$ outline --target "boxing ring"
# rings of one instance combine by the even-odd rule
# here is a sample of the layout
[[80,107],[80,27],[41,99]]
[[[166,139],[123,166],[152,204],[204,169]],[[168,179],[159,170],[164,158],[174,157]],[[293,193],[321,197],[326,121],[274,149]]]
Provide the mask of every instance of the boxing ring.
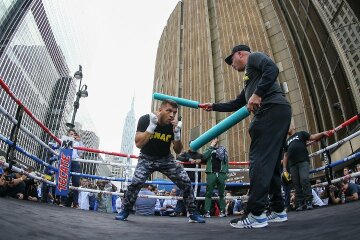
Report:
[[[12,92],[2,79],[0,79],[0,86],[15,103],[19,107],[47,134],[49,135],[56,144],[48,144],[44,142],[25,127],[21,125],[21,121],[15,117],[11,116],[7,110],[1,105],[0,110],[1,115],[28,136],[49,152],[54,158],[61,159],[59,156],[63,148],[63,141],[52,133]],[[0,133],[0,140],[9,146],[12,150],[16,151],[35,162],[38,167],[34,172],[30,173],[19,167],[15,166],[8,159],[0,158],[0,167],[6,168],[10,168],[15,172],[21,173],[29,177],[45,183],[51,186],[56,186],[56,182],[47,179],[43,169],[48,168],[55,172],[59,172],[59,165],[57,162],[54,166],[46,161],[27,151],[16,143],[16,137],[14,141]],[[80,163],[90,163],[102,165],[119,166],[125,168],[125,177],[120,178],[116,177],[101,176],[74,172],[70,172],[69,175],[74,175],[93,180],[105,180],[123,182],[125,190],[132,179],[129,173],[131,168],[137,167],[131,164],[131,159],[137,159],[138,157],[134,155],[120,153],[82,147],[72,147],[81,151],[121,157],[125,159],[125,163],[83,159],[71,159]],[[309,174],[312,174],[325,171],[348,161],[360,157],[360,152],[351,155],[310,171]],[[195,180],[192,184],[194,187],[194,193],[197,200],[204,200],[204,197],[196,196],[197,188],[202,186],[206,186],[206,183],[197,181],[198,175],[205,171],[198,163],[195,168],[186,168],[187,163],[181,162],[177,163],[183,164],[186,171],[195,171]],[[335,143],[310,154],[309,157],[314,157],[327,152],[360,135],[360,130]],[[106,191],[79,187],[75,187],[70,185],[68,189],[73,190],[112,195],[123,196],[123,193]],[[199,141],[195,141],[189,146],[193,149],[198,149],[205,144],[207,140],[213,138],[214,134],[219,134],[218,129],[213,130],[211,129],[210,133]],[[225,132],[231,124],[236,124],[236,121],[241,120],[249,115],[244,109],[237,116],[236,120],[230,120],[220,129]],[[169,199],[183,199],[179,196],[138,195],[139,197],[146,198]],[[238,187],[249,186],[251,183],[237,182],[227,182],[226,186]],[[146,181],[147,184],[160,185],[174,185],[174,183],[166,181]],[[230,168],[229,173],[247,172],[249,168]],[[249,162],[229,162],[229,166],[248,166]],[[359,114],[350,121],[344,122],[349,125],[359,119]],[[331,183],[341,182],[344,178],[331,179]],[[190,107],[201,107],[200,103],[196,102],[190,104]],[[244,196],[232,196],[226,198],[229,199],[247,198]],[[360,177],[360,172],[349,175],[352,177]],[[4,204],[13,205],[12,200],[6,200]],[[338,127],[331,130],[332,134],[341,128]],[[327,186],[330,182],[328,181],[321,184]],[[42,208],[38,205],[35,205],[35,209]],[[225,224],[228,232],[228,224]],[[28,202],[24,204],[28,207]],[[146,222],[150,226],[152,223]],[[145,222],[148,220],[140,220]],[[213,229],[216,222],[214,222]]]
[[[72,159],[72,161],[114,166],[121,166],[126,169],[124,178],[111,177],[105,176],[100,176],[75,172],[70,172],[70,175],[76,175],[84,178],[124,182],[124,190],[131,181],[129,174],[129,169],[137,166],[131,164],[130,159],[137,159],[137,155],[132,155],[82,147],[73,147],[75,149],[86,152],[104,154],[126,158],[126,163],[109,162],[96,160],[80,159]],[[14,101],[19,107],[23,108],[24,112],[58,144],[60,149],[62,140],[57,137],[42,123],[34,115],[12,92],[2,79],[0,79],[0,86]],[[51,165],[45,161],[26,151],[22,148],[0,133],[0,140],[12,147],[17,151],[36,162],[38,164],[57,172],[57,167]],[[161,100],[168,98],[175,100],[181,105],[196,108],[202,108],[200,102],[177,98],[166,95],[155,93],[153,98]],[[42,141],[27,129],[21,125],[18,127],[26,134],[51,153],[55,157],[59,157],[59,151],[54,150],[54,145],[50,146]],[[309,157],[314,157],[332,149],[360,135],[360,131],[358,131],[335,143],[309,155]],[[336,166],[352,159],[359,157],[360,153],[356,153],[345,158],[323,166],[310,171],[310,175]],[[197,182],[198,174],[206,170],[197,164],[195,168],[186,168],[186,163],[179,162],[179,164],[184,164],[186,171],[195,171],[195,182],[193,182],[195,196],[200,200],[205,198],[196,196],[197,188],[201,186],[206,186],[206,183]],[[333,135],[338,130],[358,120],[358,115],[333,129],[328,131],[329,135]],[[0,113],[16,126],[19,121],[12,116],[0,105]],[[25,174],[40,181],[45,180],[44,175],[38,172],[36,176],[32,174],[24,172],[24,170],[14,168],[14,171],[21,171]],[[102,192],[107,194],[122,195],[121,193],[111,193],[104,191],[100,191],[92,189],[84,189],[71,186],[70,189],[93,192]],[[175,185],[171,182],[163,181],[146,181],[146,184],[163,185]],[[225,186],[249,186],[250,183],[227,182]],[[249,162],[229,162],[229,166],[247,166]],[[229,169],[229,172],[246,172],[249,170],[247,169]],[[239,121],[249,115],[243,109]],[[227,123],[227,129],[235,124],[234,120],[231,124]],[[155,196],[158,198],[181,198],[175,197]],[[202,138],[202,144],[196,144],[196,149],[204,145]],[[206,140],[213,139],[214,133],[210,136],[204,139]],[[2,164],[6,167],[10,165],[2,160]],[[55,182],[50,183],[46,184],[55,185]],[[238,198],[241,196],[233,196],[233,198]],[[219,131],[214,134],[219,134]],[[335,179],[334,181],[339,181]]]

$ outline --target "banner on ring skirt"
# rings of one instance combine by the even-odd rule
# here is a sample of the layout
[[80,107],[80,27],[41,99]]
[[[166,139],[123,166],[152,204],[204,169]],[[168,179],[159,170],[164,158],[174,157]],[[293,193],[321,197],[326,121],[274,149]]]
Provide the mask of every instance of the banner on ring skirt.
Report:
[[59,156],[59,164],[58,171],[56,175],[56,189],[55,194],[61,196],[67,196],[68,194],[68,189],[70,177],[71,161],[72,153],[73,149],[61,149]]

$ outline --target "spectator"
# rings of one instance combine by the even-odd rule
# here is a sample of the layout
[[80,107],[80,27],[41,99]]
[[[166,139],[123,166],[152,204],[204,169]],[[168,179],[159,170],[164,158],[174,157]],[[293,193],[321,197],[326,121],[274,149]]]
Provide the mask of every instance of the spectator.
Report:
[[25,184],[25,190],[24,199],[31,201],[37,202],[38,200],[37,191],[37,187],[38,183],[33,179],[31,178],[24,180]]
[[[94,194],[86,191],[79,191],[78,199],[79,203],[78,201],[79,208],[85,210],[89,210],[90,208],[90,204],[89,199],[91,195],[95,195]],[[81,182],[81,187],[84,188],[88,188],[89,184],[88,180],[86,179],[82,179]]]
[[316,182],[316,184],[314,190],[317,196],[323,201],[324,205],[328,205],[328,201],[329,199],[326,195],[326,189],[322,184],[321,185],[322,181],[321,179],[317,179]]
[[[90,211],[94,211],[95,210],[96,200],[96,196],[94,192],[93,194],[89,195],[89,209]],[[95,184],[91,183],[89,185],[90,190],[91,189],[97,189],[97,186]]]
[[[290,179],[284,174],[286,174],[285,171],[282,175],[281,181],[283,194],[284,196],[284,206],[286,213],[290,208],[290,192],[293,187],[292,180],[291,182],[291,177],[290,175]],[[287,172],[290,172],[289,166],[287,166],[286,169]],[[284,169],[284,167],[283,160],[281,160],[281,163]]]
[[[116,200],[116,204],[115,202],[116,208],[116,212],[119,213],[120,213],[122,205],[122,200],[120,195]],[[119,192],[121,193],[121,189]]]
[[295,210],[296,208],[296,203],[295,190],[291,190],[290,193],[290,208],[291,210]]
[[149,190],[149,186],[145,184],[139,192],[140,197],[138,197],[135,203],[135,214],[138,215],[145,215],[143,216],[153,215],[155,214],[155,210],[156,198],[153,198],[141,197],[141,195],[155,195],[155,193]]
[[318,196],[320,196],[324,190],[325,188],[320,184],[322,183],[321,179],[316,179],[315,184],[314,190]]
[[322,206],[326,205],[322,200],[317,194],[314,189],[311,189],[312,193],[312,205],[315,206],[321,207]]
[[[42,182],[41,186],[41,202],[48,203],[53,203],[54,201],[54,195],[52,194],[53,188],[52,186],[47,184],[46,182]],[[55,178],[55,174],[54,170],[47,166],[46,165],[44,172],[44,178],[49,181],[53,182]],[[46,160],[49,165],[52,166],[53,163],[58,159],[56,155],[54,155]]]
[[226,215],[233,215],[233,211],[236,200],[237,199],[231,199],[232,195],[231,196],[231,192],[227,192],[226,195],[226,201],[225,199],[226,208],[225,206]]
[[[187,168],[196,168],[196,164],[197,165],[205,161],[202,154],[197,152],[190,149],[186,152],[184,152],[177,156],[177,160],[184,162],[191,163],[189,164],[185,164],[184,167]],[[195,182],[195,171],[187,171],[188,175],[191,181],[191,182]],[[198,178],[197,180],[199,184],[201,181],[201,172],[198,172]],[[197,189],[197,196],[199,196],[200,188],[199,186]]]
[[[177,156],[177,160],[190,163],[191,164],[185,164],[184,167],[187,168],[196,168],[196,166],[202,162],[203,162],[203,155],[197,152],[198,151],[193,151],[190,149],[186,152],[184,152]],[[178,200],[174,212],[169,215],[169,216],[174,217],[187,214],[186,213],[186,208],[184,203],[183,200]],[[195,171],[187,171],[187,173],[192,183],[196,182],[196,175]],[[200,194],[200,186],[196,186],[196,196],[198,197]],[[201,181],[201,172],[198,172],[197,182],[200,183]],[[195,205],[196,204],[198,209],[200,209],[200,206],[201,202],[197,201],[195,201]]]
[[[98,193],[97,197],[96,206],[96,210],[100,212],[112,213],[112,202],[111,195],[103,193]],[[97,183],[98,189],[102,191],[110,191],[112,187],[108,180],[98,180]]]
[[[360,176],[359,176],[355,178],[355,183],[358,185],[360,185]],[[356,166],[356,170],[358,174],[360,171],[360,164],[359,162]]]
[[312,135],[304,131],[296,132],[293,124],[292,123],[288,131],[289,138],[286,141],[284,149],[285,152],[283,160],[283,169],[284,173],[287,172],[287,166],[289,165],[290,169],[292,182],[295,189],[296,201],[296,211],[308,210],[312,209],[312,199],[311,186],[309,178],[310,164],[309,154],[307,148],[307,141],[312,140],[319,140],[324,137],[326,137],[326,132],[317,133]]
[[[25,185],[24,198],[25,200],[34,201],[36,202],[38,200],[37,193],[37,182],[32,178],[26,178],[24,181]],[[32,167],[28,167],[25,171],[29,173],[32,173],[34,170],[34,168]]]
[[[233,210],[233,215],[243,215],[245,212],[245,208],[242,200],[240,199],[235,199],[235,202]],[[245,204],[245,201],[244,202]]]
[[205,213],[204,217],[209,218],[210,216],[211,198],[213,193],[214,188],[216,185],[219,193],[219,202],[220,212],[219,217],[226,217],[225,205],[225,198],[224,194],[225,190],[225,182],[227,178],[228,168],[229,168],[228,163],[228,154],[226,148],[219,144],[219,140],[216,136],[212,141],[209,148],[204,152],[204,158],[207,164],[206,171],[207,176],[206,181],[207,183],[205,199]]
[[[74,130],[76,129],[70,129],[67,131],[67,135],[74,138],[73,147],[80,147],[84,146],[81,140],[81,138],[79,134]],[[74,207],[72,208],[77,208],[79,207],[78,202],[78,190],[74,190],[70,192],[68,198],[69,198],[68,202],[70,202],[66,205]],[[72,186],[79,187],[80,185],[80,176],[74,175],[72,175],[71,178]],[[80,172],[80,163],[72,160],[71,165],[71,172]],[[77,159],[82,157],[82,151],[76,150],[78,149],[73,149],[72,158],[73,159]]]
[[[0,197],[5,197],[6,195],[7,183],[5,179],[4,171],[2,167],[0,167]],[[0,157],[2,158],[2,156]],[[4,159],[0,159],[2,160]],[[4,160],[5,162],[5,159]]]
[[[175,199],[165,199],[164,203],[163,201],[162,214],[160,215],[165,216],[167,216],[173,213],[174,213],[177,204],[177,200]],[[177,192],[178,191],[174,188],[173,188],[170,193],[171,198],[172,197],[175,197]]]
[[[116,201],[119,197],[119,196],[112,194],[111,197],[112,211],[113,213],[117,213],[116,206]],[[113,184],[111,182],[111,192],[117,192],[117,187]]]
[[[348,182],[348,180],[343,180],[340,184],[340,191],[338,195],[337,193],[337,197],[335,194],[330,194],[331,199],[334,204],[338,204],[343,202],[341,201],[349,202],[353,201],[357,201],[359,198],[360,190],[360,186],[353,183]],[[342,198],[342,194],[344,194],[344,200],[340,199]]]
[[25,175],[23,175],[12,173],[10,169],[5,169],[1,175],[0,180],[0,192],[1,196],[8,196],[19,199],[24,199],[25,189],[26,186],[24,182],[27,178]]
[[[159,199],[159,197],[156,201],[155,208],[155,215],[158,216],[162,216],[162,214],[164,209],[163,208],[163,204],[165,200],[166,199]],[[160,196],[164,196],[165,194],[165,190],[160,190],[157,195]],[[169,216],[173,216],[173,214],[171,215]],[[175,216],[177,215],[174,215],[174,217]]]
[[343,170],[343,174],[344,178],[350,182],[351,183],[355,183],[355,179],[350,176],[351,173],[352,175],[352,171],[349,167],[345,167]]

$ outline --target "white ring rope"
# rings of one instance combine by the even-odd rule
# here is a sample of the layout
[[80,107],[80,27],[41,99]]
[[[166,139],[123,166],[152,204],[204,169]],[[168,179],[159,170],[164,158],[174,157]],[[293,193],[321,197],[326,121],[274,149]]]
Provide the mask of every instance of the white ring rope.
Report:
[[[94,163],[104,165],[118,166],[122,166],[126,168],[125,173],[125,183],[124,181],[125,188],[123,189],[127,189],[130,169],[136,167],[136,165],[130,165],[130,154],[127,154],[127,160],[125,164],[121,163],[114,163],[98,161],[94,160],[78,159],[73,159],[73,161],[88,163]],[[309,155],[310,158],[323,153],[324,152],[334,148],[360,135],[360,130],[331,145],[317,151]],[[32,133],[26,128],[20,125],[20,129],[24,132],[31,138],[37,142],[42,146],[47,149],[53,154],[57,156],[60,154],[58,153]],[[207,171],[205,168],[199,168],[197,163],[196,168],[184,168],[185,171],[195,171],[195,187],[194,192],[196,197],[198,185],[198,173]],[[51,185],[54,185],[54,183],[42,178],[26,172],[19,168],[13,167],[13,169],[16,169],[20,172],[28,176],[47,183]],[[14,124],[18,124],[18,121],[12,116],[0,105],[0,113],[6,117],[10,121]],[[121,196],[122,195],[110,192],[91,189],[86,190],[90,192],[95,192],[108,194],[112,194]],[[229,169],[229,172],[245,172],[249,171],[249,169]],[[333,180],[332,179],[332,183],[340,182],[345,178],[343,177]],[[82,188],[80,188],[69,186],[70,189],[79,190],[85,190]],[[354,173],[349,176],[355,177],[360,176],[360,173]],[[116,178],[111,177],[107,177],[108,180],[112,180]],[[320,185],[325,186],[329,183],[325,182]],[[172,197],[165,198],[166,199],[177,199]],[[8,165],[7,163],[3,163],[3,165]],[[78,175],[76,172],[74,175]],[[159,197],[165,197],[164,195]]]
[[[348,177],[349,176],[351,176],[351,178],[358,177],[360,177],[360,172],[355,172],[357,173],[348,174],[350,175],[346,176],[345,176],[332,180],[331,183],[337,183],[348,179]],[[320,183],[318,184],[312,185],[312,187],[321,186],[319,185],[323,186],[327,186],[328,184],[328,182],[322,182],[324,183]]]
[[[101,193],[105,194],[110,195],[124,196],[124,193],[106,191],[94,189],[90,189],[79,187],[69,186],[69,189],[87,192],[96,193]],[[18,173],[24,174],[25,175],[29,177],[46,183],[53,186],[57,185],[53,182],[47,180],[47,179],[37,176],[22,169],[12,166],[12,170]],[[139,199],[140,198],[161,199],[183,200],[183,197],[179,196],[168,196],[150,195],[146,195],[138,194]],[[232,196],[230,197],[226,196],[225,199],[236,199],[247,200],[249,196],[243,195],[245,196]],[[9,165],[5,160],[6,159],[0,159],[0,166],[2,165],[8,169]],[[196,197],[197,200],[203,200],[206,198],[204,197]],[[212,199],[219,199],[219,197],[212,197]]]
[[[59,154],[55,151],[49,146],[32,133],[26,128],[21,125],[20,124],[20,129],[26,133],[29,137],[33,139],[45,148],[49,150],[52,154],[58,155]],[[15,118],[10,115],[1,105],[0,108],[0,113],[2,114],[9,120],[16,125],[18,122]]]
[[[138,165],[129,165],[122,163],[114,163],[106,161],[91,160],[83,159],[77,158],[79,159],[72,159],[72,161],[87,163],[94,163],[102,165],[120,166],[134,168]],[[207,170],[204,168],[184,168],[185,171],[197,171],[204,172]],[[250,170],[248,169],[243,168],[241,169],[229,169],[229,172],[247,172]]]
[[314,156],[318,155],[326,151],[336,147],[346,142],[347,141],[351,140],[353,138],[358,137],[356,136],[360,135],[360,130],[343,139],[338,141],[338,142],[333,143],[335,144],[330,145],[327,147],[323,149],[320,149],[320,150],[309,155],[310,158]]

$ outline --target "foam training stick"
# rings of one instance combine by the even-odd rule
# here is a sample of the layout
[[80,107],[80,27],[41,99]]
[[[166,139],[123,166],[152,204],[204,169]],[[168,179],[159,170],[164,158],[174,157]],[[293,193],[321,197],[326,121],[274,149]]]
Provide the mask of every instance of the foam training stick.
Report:
[[198,109],[200,104],[199,102],[187,99],[181,98],[176,97],[159,93],[154,93],[153,96],[153,98],[157,100],[161,100],[170,99],[174,101],[178,104],[184,106]]
[[196,151],[204,145],[230,128],[250,115],[250,113],[246,107],[247,106],[245,106],[240,109],[232,114],[216,125],[211,128],[196,139],[190,143],[190,148],[195,151]]

